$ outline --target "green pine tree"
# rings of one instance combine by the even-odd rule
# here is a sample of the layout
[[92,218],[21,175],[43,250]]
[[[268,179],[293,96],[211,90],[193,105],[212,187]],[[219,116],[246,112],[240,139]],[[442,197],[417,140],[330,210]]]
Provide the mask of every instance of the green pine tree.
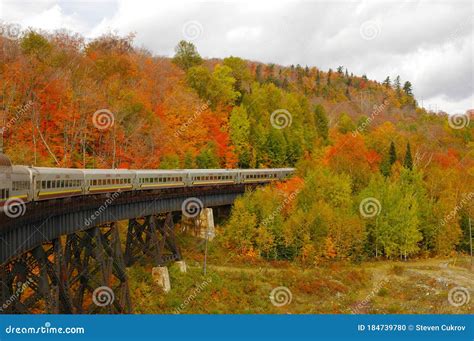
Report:
[[328,119],[324,108],[321,104],[317,104],[314,109],[316,128],[318,132],[319,135],[327,142],[329,129]]
[[192,67],[198,65],[202,63],[202,59],[193,43],[182,40],[178,44],[175,49],[175,55],[173,58],[173,62],[177,65],[184,70],[187,70]]
[[382,174],[386,177],[390,176],[391,175],[391,171],[392,165],[396,162],[397,158],[396,153],[396,149],[394,144],[392,140],[391,145],[390,143],[389,154],[385,157],[380,166],[380,170]]
[[390,145],[389,154],[389,163],[391,167],[395,162],[396,162],[397,158],[396,150],[394,142],[392,141]]
[[413,169],[413,162],[412,158],[410,145],[408,141],[407,145],[404,162],[404,167],[411,170]]

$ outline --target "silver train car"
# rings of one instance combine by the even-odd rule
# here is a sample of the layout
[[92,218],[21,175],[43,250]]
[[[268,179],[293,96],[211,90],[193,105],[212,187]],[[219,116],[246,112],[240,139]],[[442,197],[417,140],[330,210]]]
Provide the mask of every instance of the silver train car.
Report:
[[0,206],[4,206],[6,202],[13,200],[20,200],[24,202],[64,198],[85,195],[98,194],[121,191],[135,191],[182,187],[243,184],[256,183],[263,183],[283,180],[293,174],[294,168],[266,169],[194,169],[172,170],[138,170],[116,169],[74,169],[18,166],[10,164],[8,158],[0,154]]

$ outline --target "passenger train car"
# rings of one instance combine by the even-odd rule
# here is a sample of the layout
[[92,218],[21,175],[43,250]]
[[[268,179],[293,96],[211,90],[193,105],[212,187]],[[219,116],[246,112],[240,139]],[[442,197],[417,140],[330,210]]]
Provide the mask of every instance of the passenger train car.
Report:
[[0,206],[4,205],[6,201],[15,199],[27,202],[94,194],[122,191],[134,191],[181,187],[259,183],[283,180],[294,172],[293,168],[270,169],[195,169],[173,170],[137,170],[115,169],[77,169],[33,167],[11,165],[8,159],[0,153]]

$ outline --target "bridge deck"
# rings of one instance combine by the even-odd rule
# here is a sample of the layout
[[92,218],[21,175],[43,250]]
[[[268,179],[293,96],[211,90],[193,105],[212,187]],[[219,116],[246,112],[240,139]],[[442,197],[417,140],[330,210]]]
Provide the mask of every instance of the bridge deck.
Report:
[[47,241],[97,225],[117,221],[136,218],[160,213],[181,211],[183,202],[190,197],[195,197],[202,201],[204,207],[215,207],[229,205],[248,188],[253,188],[261,184],[256,183],[249,185],[243,185],[209,186],[122,192],[115,194],[90,195],[61,199],[57,199],[40,202],[33,202],[26,204],[26,209],[23,215],[13,219],[0,213],[0,264],[4,264],[11,259]]

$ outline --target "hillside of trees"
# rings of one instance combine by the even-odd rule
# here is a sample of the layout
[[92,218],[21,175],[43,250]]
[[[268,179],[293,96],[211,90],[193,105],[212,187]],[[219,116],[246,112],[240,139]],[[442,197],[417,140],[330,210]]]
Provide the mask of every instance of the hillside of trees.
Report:
[[264,64],[232,56],[222,59],[203,59],[192,43],[182,41],[177,44],[174,58],[160,57],[133,45],[133,36],[121,37],[108,35],[89,41],[78,35],[61,32],[51,34],[29,31],[18,40],[0,39],[0,112],[3,117],[5,151],[15,164],[86,168],[250,168],[297,166],[298,176],[287,183],[272,186],[249,193],[237,201],[224,236],[226,247],[238,253],[273,259],[297,259],[303,262],[314,262],[323,259],[359,259],[367,257],[407,257],[424,254],[447,254],[456,250],[467,250],[469,217],[473,216],[473,124],[470,120],[471,111],[456,117],[426,111],[417,105],[410,81],[387,77],[382,83],[355,75],[343,65],[324,71],[314,66]]

